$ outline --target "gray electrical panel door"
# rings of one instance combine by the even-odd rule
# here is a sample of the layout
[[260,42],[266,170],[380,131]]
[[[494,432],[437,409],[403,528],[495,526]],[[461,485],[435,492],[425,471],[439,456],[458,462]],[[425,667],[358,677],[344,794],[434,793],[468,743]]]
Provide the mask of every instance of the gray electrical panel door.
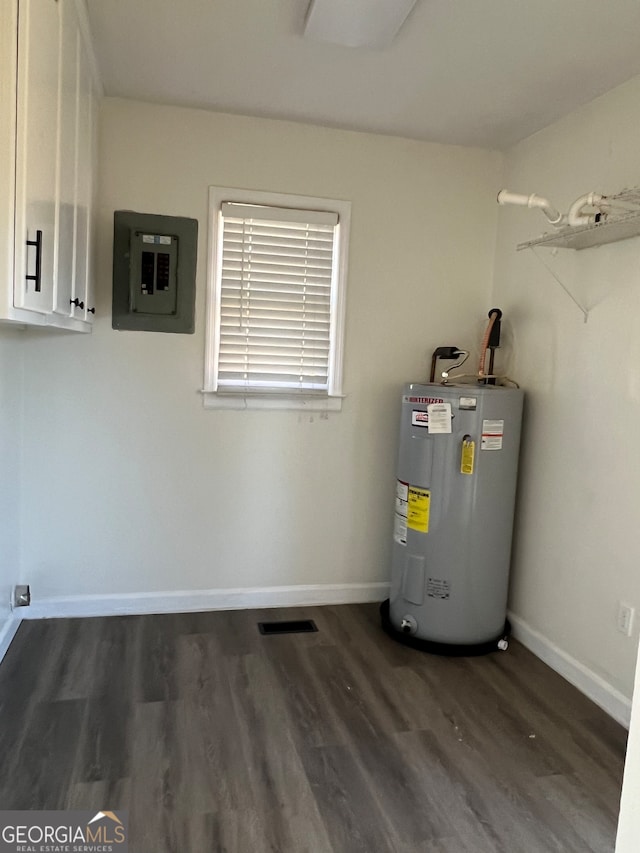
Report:
[[506,611],[523,399],[522,390],[493,386],[410,384],[404,387],[402,399],[393,542],[390,620],[399,631],[405,619],[411,626],[411,633],[420,639],[449,644],[478,644],[492,641],[504,628]]
[[167,332],[192,333],[195,327],[195,287],[197,244],[197,220],[151,214],[142,214],[131,211],[115,211],[114,216],[113,282],[113,304],[112,325],[114,329]]

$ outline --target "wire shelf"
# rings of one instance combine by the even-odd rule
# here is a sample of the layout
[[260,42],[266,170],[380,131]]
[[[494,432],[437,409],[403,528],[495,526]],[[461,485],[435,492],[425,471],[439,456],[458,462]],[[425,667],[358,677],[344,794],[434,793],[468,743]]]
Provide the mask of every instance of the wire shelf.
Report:
[[535,239],[518,244],[518,251],[537,246],[564,248],[580,250],[632,238],[640,235],[640,188],[625,189],[616,195],[607,197],[607,215],[600,222],[582,226],[565,226],[553,232],[546,233]]

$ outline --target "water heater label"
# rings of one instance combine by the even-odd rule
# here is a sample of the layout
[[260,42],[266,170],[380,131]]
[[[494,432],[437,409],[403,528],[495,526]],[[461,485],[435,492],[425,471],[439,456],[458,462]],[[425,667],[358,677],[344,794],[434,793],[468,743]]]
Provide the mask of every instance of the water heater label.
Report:
[[396,513],[394,517],[394,540],[400,544],[406,546],[407,542],[407,518]]
[[396,486],[394,529],[394,540],[402,545],[407,545],[407,530],[408,500],[409,484],[397,479]]
[[439,397],[430,397],[406,396],[403,397],[403,401],[413,403],[424,405],[428,405],[434,403],[440,403],[444,402],[444,399]]
[[412,426],[428,427],[429,417],[427,412],[413,409],[412,414]]
[[408,514],[408,496],[409,484],[397,479],[396,486],[396,502],[395,511],[406,519]]
[[462,445],[461,464],[460,472],[465,475],[472,475],[474,471],[475,442],[471,440],[465,440]]
[[483,420],[482,425],[481,450],[501,450],[503,446],[504,426],[504,420]]
[[430,434],[450,434],[452,430],[451,427],[452,416],[451,403],[430,403],[427,408],[429,417],[428,428]]
[[426,587],[427,597],[445,600],[450,599],[450,592],[451,586],[449,581],[442,579],[428,578]]
[[418,532],[427,533],[429,528],[430,502],[430,491],[416,487],[409,486],[408,491],[408,504],[407,527]]

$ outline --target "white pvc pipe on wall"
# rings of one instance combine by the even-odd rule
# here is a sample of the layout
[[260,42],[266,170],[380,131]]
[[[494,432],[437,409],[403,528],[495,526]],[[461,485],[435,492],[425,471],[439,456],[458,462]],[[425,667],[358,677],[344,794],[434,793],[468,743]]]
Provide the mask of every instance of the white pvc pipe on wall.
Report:
[[558,226],[564,224],[565,218],[546,198],[533,194],[529,195],[514,193],[504,189],[498,193],[497,200],[500,205],[512,204],[540,209],[545,215],[551,224]]
[[597,206],[604,201],[604,196],[591,192],[576,199],[570,206],[567,219],[569,225],[576,226],[590,224],[595,221],[595,214],[582,214],[583,207]]
[[571,204],[567,215],[562,215],[546,198],[533,194],[529,195],[516,193],[503,189],[498,193],[497,200],[500,205],[511,204],[540,209],[545,215],[551,224],[557,227],[567,224],[574,227],[591,224],[596,221],[596,213],[583,213],[584,207],[598,207],[606,201],[605,196],[592,192],[582,195]]

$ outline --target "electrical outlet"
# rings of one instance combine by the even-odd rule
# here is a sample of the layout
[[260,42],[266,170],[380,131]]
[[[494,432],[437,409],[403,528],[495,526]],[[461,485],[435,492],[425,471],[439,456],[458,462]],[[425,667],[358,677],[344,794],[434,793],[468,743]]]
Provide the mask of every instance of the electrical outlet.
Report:
[[635,608],[620,601],[618,609],[617,626],[619,631],[627,636],[631,636],[635,612]]
[[14,586],[12,607],[15,608],[23,606],[29,606],[31,602],[31,594],[29,585]]

